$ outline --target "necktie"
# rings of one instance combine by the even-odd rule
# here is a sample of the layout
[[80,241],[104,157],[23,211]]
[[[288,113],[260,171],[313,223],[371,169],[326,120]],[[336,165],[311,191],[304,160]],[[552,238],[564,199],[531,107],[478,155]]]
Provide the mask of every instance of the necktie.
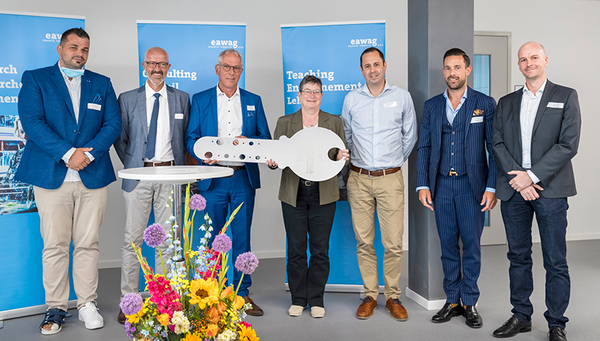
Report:
[[157,129],[157,122],[159,110],[159,100],[160,94],[156,92],[154,95],[155,99],[151,117],[150,125],[148,135],[148,142],[146,150],[146,157],[149,161],[155,156],[155,149]]

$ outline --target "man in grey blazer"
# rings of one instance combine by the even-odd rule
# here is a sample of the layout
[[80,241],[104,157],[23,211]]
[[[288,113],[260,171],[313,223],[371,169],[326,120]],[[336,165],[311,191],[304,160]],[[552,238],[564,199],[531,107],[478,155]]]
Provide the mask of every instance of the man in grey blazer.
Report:
[[[125,168],[183,165],[185,156],[185,133],[187,128],[190,109],[189,94],[164,84],[170,67],[167,51],[155,46],[146,51],[143,66],[148,78],[147,82],[141,87],[121,94],[118,99],[123,121],[121,134],[114,145],[118,155]],[[121,286],[121,298],[128,293],[139,292],[140,267],[131,243],[141,246],[151,210],[154,208],[155,222],[159,223],[166,229],[166,222],[171,213],[166,204],[170,194],[171,185],[152,182],[142,182],[124,179],[122,187],[126,204],[126,215],[125,236],[122,249]],[[163,273],[158,251],[156,251],[154,271],[158,273]],[[167,245],[161,245],[164,262],[168,259]],[[121,310],[118,316],[118,321],[123,324],[126,319]]]
[[566,341],[565,325],[568,320],[564,315],[568,305],[570,293],[570,279],[566,257],[567,197],[577,194],[571,161],[578,149],[581,121],[577,91],[573,89],[554,84],[545,78],[545,68],[549,63],[542,44],[529,41],[518,50],[518,66],[526,80],[524,88],[500,98],[494,120],[493,149],[498,169],[496,195],[502,202],[501,209],[509,247],[508,256],[509,262],[510,292],[513,316],[492,333],[497,337],[510,337],[522,332],[530,331],[533,308],[529,298],[533,291],[531,226],[534,213],[539,226],[546,277],[545,293],[547,310],[544,314],[550,330],[548,334],[550,341]]

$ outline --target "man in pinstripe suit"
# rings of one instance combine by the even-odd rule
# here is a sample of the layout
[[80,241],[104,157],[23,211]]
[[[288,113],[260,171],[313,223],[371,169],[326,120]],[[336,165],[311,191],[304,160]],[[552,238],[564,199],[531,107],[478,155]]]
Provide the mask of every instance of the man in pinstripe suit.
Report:
[[[426,101],[424,107],[417,161],[417,189],[421,203],[434,212],[441,245],[444,276],[443,288],[447,296],[446,304],[431,318],[434,323],[448,322],[453,316],[465,315],[467,326],[480,329],[484,322],[475,307],[479,294],[477,283],[481,265],[481,253],[480,240],[484,225],[485,211],[491,210],[496,205],[495,188],[497,168],[491,150],[493,116],[496,108],[495,100],[467,86],[467,78],[471,71],[470,60],[464,51],[453,47],[444,54],[443,71],[447,87],[445,92]],[[463,246],[462,261],[459,243],[459,238]],[[486,147],[489,154],[489,168],[486,156]]]

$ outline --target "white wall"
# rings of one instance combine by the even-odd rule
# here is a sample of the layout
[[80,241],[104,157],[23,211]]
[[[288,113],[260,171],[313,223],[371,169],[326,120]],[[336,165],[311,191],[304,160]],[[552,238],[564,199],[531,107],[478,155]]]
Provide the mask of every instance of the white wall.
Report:
[[597,65],[600,54],[600,43],[598,39],[600,32],[600,1],[559,0],[561,1],[475,0],[475,31],[505,31],[512,32],[512,69],[511,80],[513,85],[524,85],[524,78],[517,68],[517,52],[520,46],[528,41],[538,41],[544,45],[550,63],[546,70],[546,75],[552,82],[573,88],[578,91],[582,116],[582,127],[579,151],[573,160],[578,195],[569,199],[567,240],[600,239],[600,231],[594,217],[599,204],[598,195],[600,191],[600,154],[597,148],[600,124],[600,117],[596,100],[600,70]]
[[[91,36],[91,52],[87,67],[111,77],[117,94],[138,86],[136,20],[168,20],[222,22],[245,22],[247,26],[247,41],[245,67],[247,89],[262,96],[270,127],[274,129],[277,117],[283,114],[283,82],[280,29],[281,24],[371,20],[386,20],[386,58],[388,62],[387,80],[396,85],[407,88],[407,0],[373,0],[368,2],[355,0],[301,1],[252,0],[222,1],[191,0],[187,1],[136,1],[118,0],[92,1],[22,0],[18,1],[0,0],[0,10],[77,15],[86,16],[86,29]],[[553,81],[576,88],[579,92],[584,122],[580,152],[574,161],[580,194],[571,200],[569,238],[600,238],[594,227],[592,212],[598,202],[594,194],[599,192],[599,168],[598,153],[592,150],[593,129],[600,126],[598,116],[592,113],[593,86],[592,81],[600,78],[593,59],[600,54],[596,36],[600,33],[600,26],[596,21],[600,8],[600,1],[507,1],[475,0],[475,31],[512,31],[513,55],[521,44],[529,40],[537,40],[545,44],[550,60],[548,75]],[[263,188],[258,191],[253,228],[253,249],[259,257],[283,257],[285,248],[285,236],[277,193],[279,180],[277,175],[261,167]],[[101,231],[101,267],[120,267],[120,246],[122,242],[124,221],[124,204],[119,181],[109,186],[109,201],[105,218]],[[512,76],[513,84],[522,84],[522,78],[515,67]],[[122,167],[113,151],[113,162],[118,170]],[[532,12],[536,14],[540,22],[531,21]],[[404,245],[408,246],[406,233]]]

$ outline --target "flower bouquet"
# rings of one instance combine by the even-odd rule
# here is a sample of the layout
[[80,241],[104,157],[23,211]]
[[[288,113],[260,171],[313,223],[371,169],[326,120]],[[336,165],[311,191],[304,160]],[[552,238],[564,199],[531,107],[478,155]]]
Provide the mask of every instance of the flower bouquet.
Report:
[[[198,194],[190,196],[189,185],[186,192],[183,231],[183,246],[178,237],[178,227],[172,215],[166,223],[169,228],[167,233],[159,224],[151,224],[144,233],[144,240],[150,247],[157,248],[166,238],[169,243],[169,250],[172,255],[167,261],[168,273],[161,255],[161,264],[166,277],[160,274],[155,274],[141,253],[141,249],[132,244],[142,267],[150,296],[144,300],[138,292],[125,295],[120,306],[127,319],[125,327],[128,336],[137,340],[202,341],[212,340],[223,341],[259,341],[255,331],[249,323],[242,321],[246,316],[245,311],[251,307],[237,294],[239,287],[227,286],[228,253],[232,245],[231,240],[225,233],[243,203],[231,214],[229,219],[214,239],[211,248],[208,244],[213,230],[211,218],[206,213],[204,217],[205,223],[198,229],[205,233],[197,250],[192,248],[194,215],[198,211],[203,211],[206,205],[206,200]],[[251,274],[258,265],[258,260],[252,253],[248,252],[238,256],[234,266],[244,274]],[[174,204],[171,196],[169,205]],[[191,219],[189,211],[193,211]]]

